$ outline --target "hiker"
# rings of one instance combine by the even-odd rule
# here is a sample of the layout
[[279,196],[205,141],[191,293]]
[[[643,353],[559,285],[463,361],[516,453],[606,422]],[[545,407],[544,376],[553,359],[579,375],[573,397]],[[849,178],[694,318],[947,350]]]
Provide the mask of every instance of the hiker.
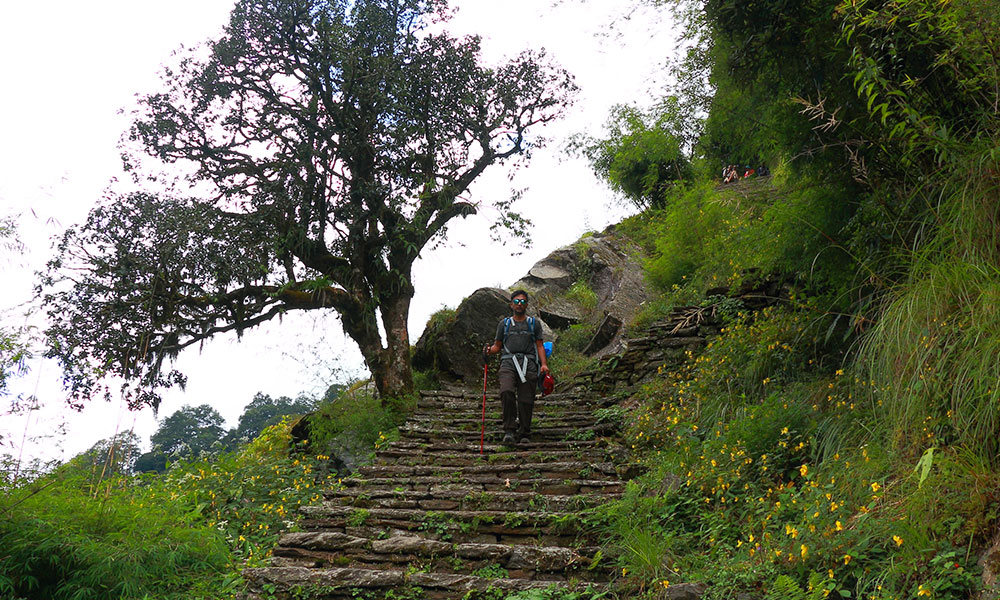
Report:
[[536,318],[526,316],[528,295],[524,290],[515,290],[510,297],[510,305],[514,316],[504,318],[499,322],[494,343],[484,348],[484,356],[503,352],[498,374],[504,433],[503,445],[530,444],[531,424],[536,385],[539,377],[549,372],[542,336],[541,324]]

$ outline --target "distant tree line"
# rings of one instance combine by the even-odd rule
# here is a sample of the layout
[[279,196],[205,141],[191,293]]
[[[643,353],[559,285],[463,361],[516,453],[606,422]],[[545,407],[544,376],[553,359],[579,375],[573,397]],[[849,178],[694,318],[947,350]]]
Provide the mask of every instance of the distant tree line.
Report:
[[131,432],[126,432],[98,442],[69,462],[79,465],[88,465],[99,479],[114,474],[164,471],[169,462],[181,459],[194,458],[211,453],[232,451],[251,441],[267,428],[278,423],[287,416],[301,416],[315,410],[321,402],[337,397],[345,386],[333,384],[321,399],[302,395],[294,399],[287,396],[274,397],[259,391],[244,410],[235,428],[225,429],[225,420],[219,412],[207,404],[195,406],[186,405],[162,420],[157,430],[150,436],[151,450],[143,452],[140,438]]

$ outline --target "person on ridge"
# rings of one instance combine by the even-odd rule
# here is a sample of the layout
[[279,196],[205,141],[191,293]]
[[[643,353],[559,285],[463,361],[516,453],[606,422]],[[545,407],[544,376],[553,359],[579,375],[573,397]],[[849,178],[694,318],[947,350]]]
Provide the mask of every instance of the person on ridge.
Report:
[[502,319],[498,325],[494,344],[484,348],[484,356],[503,352],[498,373],[504,433],[503,444],[509,445],[530,443],[531,424],[536,385],[539,378],[549,372],[542,336],[541,324],[537,319],[527,316],[528,293],[523,290],[515,290],[510,296],[510,306],[513,312],[513,316]]

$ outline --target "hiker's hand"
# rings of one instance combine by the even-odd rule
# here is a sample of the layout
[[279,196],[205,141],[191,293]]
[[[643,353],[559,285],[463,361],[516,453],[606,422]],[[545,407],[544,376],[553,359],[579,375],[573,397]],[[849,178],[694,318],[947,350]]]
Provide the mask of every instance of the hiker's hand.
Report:
[[550,371],[549,367],[546,365],[542,365],[540,368],[540,374],[543,375],[549,373]]

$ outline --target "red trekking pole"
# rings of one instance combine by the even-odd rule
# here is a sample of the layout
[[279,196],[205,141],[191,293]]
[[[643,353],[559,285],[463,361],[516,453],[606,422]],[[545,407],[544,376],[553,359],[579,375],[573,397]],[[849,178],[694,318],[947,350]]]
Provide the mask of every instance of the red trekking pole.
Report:
[[480,453],[483,454],[484,443],[485,427],[486,396],[488,367],[488,361],[486,356],[484,353],[484,375],[483,398],[482,418],[481,441]]

